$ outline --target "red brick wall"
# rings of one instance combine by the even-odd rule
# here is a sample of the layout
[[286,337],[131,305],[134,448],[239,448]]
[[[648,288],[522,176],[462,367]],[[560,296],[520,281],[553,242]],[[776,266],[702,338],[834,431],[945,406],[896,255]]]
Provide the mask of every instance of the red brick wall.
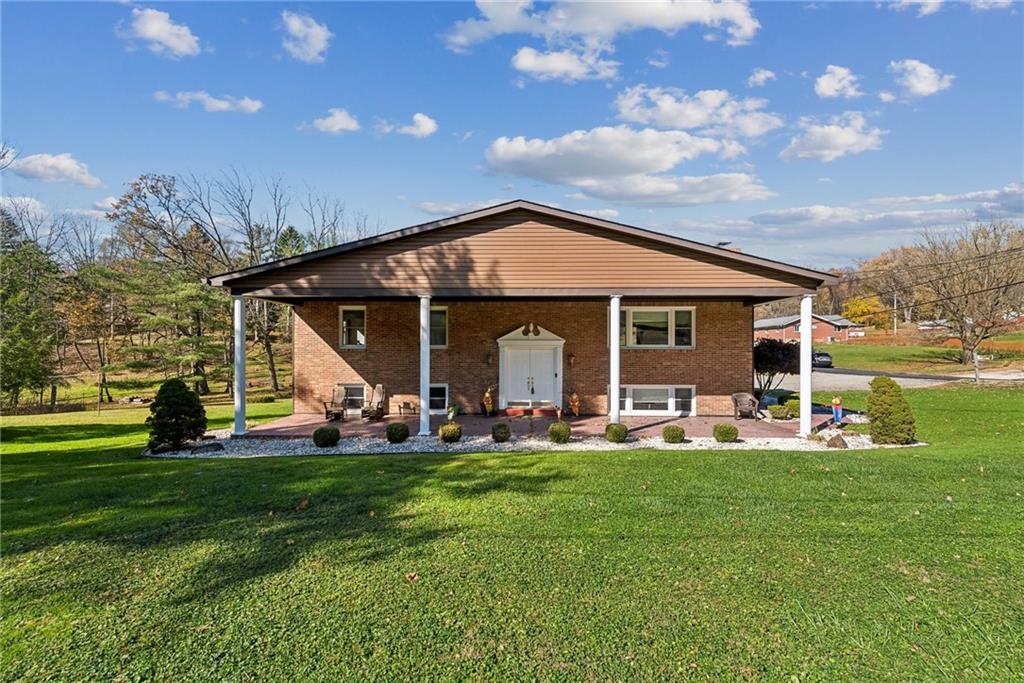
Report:
[[[530,321],[565,339],[563,388],[567,396],[573,388],[580,394],[584,414],[607,413],[608,356],[607,337],[607,301],[521,301],[447,302],[436,299],[432,304],[448,307],[448,348],[431,351],[431,382],[449,384],[449,399],[464,412],[479,412],[479,404],[486,387],[498,384],[499,366],[497,338]],[[385,384],[392,413],[403,400],[418,404],[418,302],[334,302],[310,302],[295,308],[294,356],[296,412],[319,412],[337,383]],[[739,301],[656,301],[624,300],[623,305],[695,305],[695,350],[623,349],[621,353],[621,383],[626,384],[665,384],[696,385],[699,415],[731,414],[731,393],[752,390],[752,308]],[[338,306],[365,304],[367,312],[367,349],[338,349]],[[567,361],[570,353],[575,357],[572,368]]]
[[[815,319],[812,328],[812,338],[814,343],[827,343],[832,336],[834,341],[848,341],[849,328],[837,328],[831,323]],[[790,341],[799,341],[800,335],[797,329],[798,322],[784,328],[778,329],[755,330],[754,339],[766,338]]]

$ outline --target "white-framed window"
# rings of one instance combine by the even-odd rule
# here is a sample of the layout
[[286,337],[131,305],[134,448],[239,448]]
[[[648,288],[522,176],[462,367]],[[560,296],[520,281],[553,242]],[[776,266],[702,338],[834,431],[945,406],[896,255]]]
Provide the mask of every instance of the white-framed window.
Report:
[[620,343],[623,348],[660,348],[691,349],[695,348],[695,307],[638,307],[626,306],[620,310]]
[[363,384],[345,384],[344,387],[345,404],[344,408],[347,413],[352,413],[359,414],[364,406],[366,399],[366,386]]
[[428,406],[429,414],[442,415],[446,413],[448,406],[448,384],[431,384],[429,388],[429,397]]
[[343,348],[365,348],[367,340],[367,318],[365,306],[340,306],[339,311],[339,345]]
[[446,348],[448,340],[448,312],[447,307],[441,306],[431,307],[430,316],[430,344],[432,348]]
[[696,416],[696,393],[694,385],[625,385],[620,387],[620,413],[626,415]]

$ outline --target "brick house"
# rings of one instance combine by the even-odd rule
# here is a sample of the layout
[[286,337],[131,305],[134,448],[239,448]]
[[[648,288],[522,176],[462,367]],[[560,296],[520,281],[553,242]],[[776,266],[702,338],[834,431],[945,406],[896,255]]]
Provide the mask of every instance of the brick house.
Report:
[[358,398],[379,383],[387,389],[387,410],[421,406],[421,433],[429,430],[429,414],[454,403],[463,412],[478,413],[485,390],[493,388],[498,409],[567,407],[571,393],[579,396],[582,414],[607,414],[615,422],[621,414],[677,416],[731,414],[731,393],[752,390],[753,305],[802,294],[808,306],[817,287],[834,281],[832,275],[520,200],[209,278],[210,284],[228,288],[235,299],[236,371],[236,433],[244,432],[244,296],[291,304],[294,311],[294,412],[320,412],[338,384]]
[[[812,314],[812,342],[821,343],[845,342],[853,338],[862,338],[864,334],[864,324],[853,322],[841,316]],[[800,315],[791,315],[780,317],[757,320],[754,324],[754,340],[765,338],[784,340],[800,340]]]

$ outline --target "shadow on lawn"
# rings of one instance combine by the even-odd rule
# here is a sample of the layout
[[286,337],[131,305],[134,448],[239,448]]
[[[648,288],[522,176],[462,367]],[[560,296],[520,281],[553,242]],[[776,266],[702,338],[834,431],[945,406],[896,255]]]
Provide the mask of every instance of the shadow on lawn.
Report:
[[[440,510],[452,498],[483,497],[501,492],[535,495],[568,476],[549,461],[504,456],[495,464],[473,457],[430,455],[349,456],[219,461],[168,461],[136,459],[136,449],[97,452],[83,449],[41,459],[38,452],[4,458],[4,547],[7,559],[63,544],[115,545],[144,565],[146,550],[195,546],[195,565],[185,571],[167,598],[172,604],[196,601],[215,593],[288,569],[309,553],[330,564],[364,565],[400,552],[405,554],[460,532],[462,522]],[[16,595],[43,597],[49,583],[39,573],[68,571],[58,565],[33,572],[33,579],[13,580],[9,586]],[[87,428],[77,438],[89,438]],[[435,502],[439,514],[430,514]]]

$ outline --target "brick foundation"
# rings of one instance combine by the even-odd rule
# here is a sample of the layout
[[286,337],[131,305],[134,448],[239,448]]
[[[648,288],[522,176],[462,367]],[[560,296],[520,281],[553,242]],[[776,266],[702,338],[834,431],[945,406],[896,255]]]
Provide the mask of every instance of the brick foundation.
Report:
[[[431,351],[431,382],[449,384],[449,402],[457,404],[462,412],[477,413],[486,387],[499,384],[498,338],[530,321],[565,339],[563,388],[567,396],[573,388],[580,396],[584,415],[607,413],[608,358],[606,301],[514,301],[448,302],[438,299],[431,303],[448,308],[448,347]],[[403,400],[419,405],[418,301],[356,302],[308,302],[295,308],[294,354],[295,412],[319,412],[337,383],[385,384],[392,413]],[[696,385],[698,415],[731,415],[731,393],[752,390],[752,307],[737,301],[651,301],[624,299],[623,305],[696,306],[694,350],[660,349],[623,349],[621,353],[621,383]],[[367,316],[367,347],[363,349],[339,349],[339,305],[366,306]],[[567,359],[575,357],[571,368]]]

